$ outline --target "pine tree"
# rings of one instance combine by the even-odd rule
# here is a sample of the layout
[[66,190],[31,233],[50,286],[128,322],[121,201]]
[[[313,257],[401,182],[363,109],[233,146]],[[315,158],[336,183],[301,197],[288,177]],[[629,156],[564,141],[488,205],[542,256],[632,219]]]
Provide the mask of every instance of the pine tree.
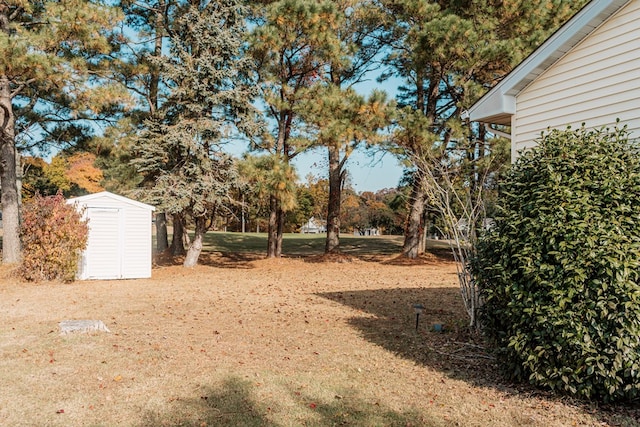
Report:
[[[296,187],[297,177],[294,167],[284,156],[275,154],[255,156],[248,156],[240,163],[241,174],[246,187],[250,187],[254,197],[264,200],[268,200],[269,208],[268,243],[268,257],[280,256],[282,237],[284,230],[284,212],[289,212],[296,207]],[[276,255],[270,255],[274,248],[273,242],[277,243]],[[274,201],[278,203],[274,210]],[[283,216],[278,219],[278,215]]]
[[[171,0],[151,0],[145,1],[121,0],[120,5],[125,15],[128,32],[124,30],[120,36],[123,40],[114,71],[114,78],[126,87],[134,96],[137,102],[136,107],[127,114],[127,118],[117,124],[118,129],[130,126],[128,134],[122,134],[118,132],[111,132],[111,148],[107,156],[103,156],[102,162],[110,167],[105,172],[113,186],[121,188],[128,188],[138,180],[129,168],[133,148],[130,143],[130,137],[145,120],[156,113],[163,102],[163,95],[159,63],[164,54],[163,49],[166,36],[166,31],[172,12],[177,6],[178,2]],[[168,248],[167,222],[165,212],[157,212],[155,216],[156,236],[156,250],[162,252]],[[174,240],[172,246],[176,252],[182,252],[175,246],[183,239],[181,227],[174,227]],[[146,175],[145,180],[152,183],[156,176]],[[129,36],[132,29],[136,32],[133,37]]]
[[53,142],[72,142],[89,131],[85,121],[108,117],[114,112],[110,107],[119,103],[120,96],[111,86],[96,83],[104,74],[104,59],[111,49],[107,32],[119,19],[113,9],[97,1],[78,0],[40,1],[10,0],[0,4],[0,161],[2,166],[0,173],[3,220],[3,263],[17,263],[20,259],[19,218],[20,205],[19,182],[19,145]]
[[251,103],[255,96],[254,62],[244,54],[245,9],[238,1],[200,2],[195,0],[177,7],[171,24],[167,29],[169,36],[170,54],[159,62],[161,74],[167,85],[167,98],[156,114],[147,121],[138,145],[139,159],[135,161],[141,172],[157,177],[152,187],[145,190],[146,199],[168,213],[192,217],[195,223],[195,235],[188,250],[184,265],[190,267],[196,264],[201,251],[204,233],[210,228],[216,215],[230,207],[233,188],[238,177],[234,162],[220,151],[220,145],[236,130],[245,135],[256,133],[255,110]]
[[[255,148],[266,151],[282,162],[289,163],[296,156],[311,146],[314,142],[301,122],[302,108],[312,98],[309,89],[321,83],[320,75],[332,59],[340,50],[340,42],[337,34],[341,17],[332,1],[298,0],[280,0],[256,8],[257,25],[251,37],[251,51],[258,64],[261,94],[266,105],[265,114],[269,120],[275,123],[273,131],[265,135]],[[269,216],[267,257],[280,257],[282,250],[282,236],[287,202],[273,191],[269,198],[270,212]],[[293,183],[282,182],[283,188],[294,188]],[[285,199],[290,199],[294,194],[285,195],[279,192]]]
[[394,104],[388,104],[385,92],[375,91],[367,98],[359,94],[353,88],[342,88],[337,84],[330,84],[319,88],[305,111],[305,120],[316,129],[316,143],[327,148],[329,163],[328,179],[329,189],[327,208],[327,238],[325,244],[325,253],[330,254],[339,251],[339,238],[342,195],[342,190],[347,177],[346,163],[354,150],[360,145],[366,143],[371,145],[377,143],[380,139],[378,131],[390,123]]
[[[329,196],[325,253],[339,252],[340,213],[342,185],[346,176],[346,161],[357,146],[366,142],[372,143],[376,140],[377,132],[389,120],[385,96],[381,92],[374,92],[367,101],[355,93],[353,86],[369,77],[369,73],[380,67],[378,59],[386,44],[386,21],[394,17],[383,15],[377,3],[365,0],[342,0],[335,3],[342,17],[337,33],[340,43],[340,50],[334,53],[322,76],[323,84],[325,88],[319,101],[327,107],[321,116],[333,124],[327,127],[315,121],[322,133],[317,143],[327,148],[328,160]],[[347,122],[353,120],[351,127]],[[310,120],[315,120],[310,116],[306,116]]]
[[405,124],[420,123],[415,132],[408,128],[400,130],[395,139],[414,174],[403,251],[404,256],[414,258],[424,251],[424,213],[427,208],[420,170],[415,168],[410,159],[433,153],[432,149],[444,145],[460,152],[472,162],[477,154],[490,152],[492,148],[486,140],[486,129],[483,124],[475,128],[460,128],[460,113],[519,62],[584,3],[559,0],[552,3],[544,0],[507,2],[487,0],[447,1],[413,0],[383,0],[387,12],[397,18],[391,29],[393,39],[391,52],[386,61],[392,68],[391,74],[404,79],[407,85],[400,87],[399,104],[415,111],[421,118],[410,112],[403,113]]

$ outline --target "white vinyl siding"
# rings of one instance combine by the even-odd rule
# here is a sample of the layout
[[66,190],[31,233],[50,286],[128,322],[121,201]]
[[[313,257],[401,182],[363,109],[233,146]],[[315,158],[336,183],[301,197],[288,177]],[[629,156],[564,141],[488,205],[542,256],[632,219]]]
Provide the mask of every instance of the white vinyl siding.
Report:
[[123,249],[124,259],[123,270],[126,278],[140,277],[139,278],[151,277],[152,255],[152,223],[151,219],[152,213],[150,210],[140,209],[127,209],[124,227],[125,233],[125,244]]
[[579,128],[583,122],[588,128],[614,127],[618,118],[622,125],[627,125],[632,138],[640,138],[640,24],[640,1],[634,1],[625,6],[518,94],[516,98],[517,109],[513,131],[514,153],[534,145],[542,132],[550,128],[564,129],[568,126]]
[[152,213],[153,207],[106,192],[70,199],[68,203],[75,203],[80,209],[85,208],[84,214],[89,220],[89,239],[87,248],[84,252],[82,257],[78,275],[78,279],[120,279],[143,278],[151,277],[152,257]]
[[86,279],[119,279],[123,277],[122,265],[123,257],[121,256],[122,250],[122,210],[115,208],[88,208],[86,214],[89,219],[89,233],[87,249],[83,257],[82,270]]

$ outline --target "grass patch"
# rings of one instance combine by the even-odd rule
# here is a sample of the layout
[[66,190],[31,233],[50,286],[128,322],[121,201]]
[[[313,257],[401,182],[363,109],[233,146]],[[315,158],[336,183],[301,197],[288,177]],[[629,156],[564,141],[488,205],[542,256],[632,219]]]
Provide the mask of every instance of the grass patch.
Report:
[[[263,233],[241,233],[219,232],[208,232],[204,239],[204,250],[226,253],[250,253],[259,254],[266,253],[267,243],[267,235]],[[403,238],[399,236],[380,236],[360,237],[343,234],[340,238],[340,248],[343,253],[358,255],[387,255],[399,253],[402,248]],[[283,237],[283,255],[288,256],[309,256],[320,255],[324,253],[325,241],[325,234],[311,234],[285,233]]]
[[[216,231],[206,233],[204,240],[204,250],[225,253],[237,253],[266,254],[267,242],[267,233],[237,233]],[[404,236],[355,236],[347,234],[340,236],[340,251],[345,254],[366,258],[372,256],[396,255],[401,253],[404,240]],[[321,234],[284,233],[283,238],[283,254],[287,256],[300,257],[324,255],[326,236]],[[427,245],[427,250],[438,253],[449,252],[448,241],[428,240]]]

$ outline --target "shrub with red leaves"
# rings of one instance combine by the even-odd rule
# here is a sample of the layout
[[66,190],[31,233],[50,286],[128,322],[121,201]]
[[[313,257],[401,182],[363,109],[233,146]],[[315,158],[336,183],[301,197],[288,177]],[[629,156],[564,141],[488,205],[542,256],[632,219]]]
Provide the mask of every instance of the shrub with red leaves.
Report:
[[23,247],[23,259],[20,274],[25,280],[32,281],[61,280],[69,283],[74,280],[77,272],[79,259],[82,251],[86,246],[88,237],[88,229],[87,220],[82,220],[82,215],[74,206],[67,204],[61,193],[54,196],[43,197],[38,194],[29,203],[24,205],[21,229],[21,236]]

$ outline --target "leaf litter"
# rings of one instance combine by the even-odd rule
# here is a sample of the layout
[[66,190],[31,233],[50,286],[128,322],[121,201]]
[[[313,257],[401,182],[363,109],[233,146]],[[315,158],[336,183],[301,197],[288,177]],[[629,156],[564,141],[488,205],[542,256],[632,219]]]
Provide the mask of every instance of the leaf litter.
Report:
[[[4,394],[0,415],[0,425],[83,425],[87,424],[136,425],[251,425],[243,417],[260,422],[254,425],[424,425],[497,426],[634,425],[638,418],[634,406],[599,407],[501,381],[494,361],[481,337],[469,333],[452,263],[439,257],[428,257],[418,262],[402,262],[390,257],[359,259],[352,256],[345,258],[264,260],[254,256],[238,261],[221,260],[188,270],[170,264],[154,269],[152,278],[144,280],[79,282],[68,285],[48,284],[33,286],[5,278],[0,280],[0,299],[13,302],[0,310],[1,335],[0,376]],[[102,318],[112,334],[49,334],[61,319]],[[413,305],[419,303],[425,306],[416,331]],[[431,326],[436,323],[445,325],[444,331],[436,334]],[[64,418],[55,413],[64,408]]]

